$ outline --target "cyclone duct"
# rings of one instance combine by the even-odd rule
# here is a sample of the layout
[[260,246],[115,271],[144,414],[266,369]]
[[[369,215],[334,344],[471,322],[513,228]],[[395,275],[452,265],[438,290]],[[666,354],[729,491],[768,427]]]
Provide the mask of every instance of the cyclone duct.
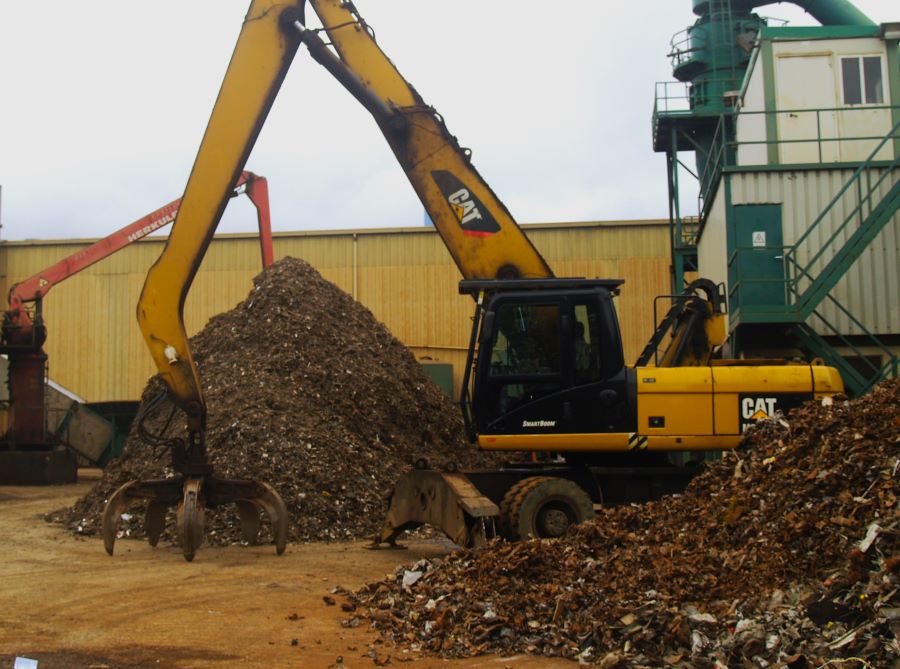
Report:
[[[871,26],[876,24],[847,0],[784,0],[790,4],[793,4],[803,9],[823,25],[838,25]],[[782,4],[780,2],[753,0],[732,0],[731,4],[733,9],[738,10],[749,11],[754,8],[771,4]],[[693,12],[699,16],[709,13],[709,5],[716,0],[693,0]]]

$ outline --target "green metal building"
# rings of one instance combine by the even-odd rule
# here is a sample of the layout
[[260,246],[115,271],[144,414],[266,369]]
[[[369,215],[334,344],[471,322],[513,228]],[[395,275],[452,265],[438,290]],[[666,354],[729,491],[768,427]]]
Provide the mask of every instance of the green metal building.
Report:
[[[796,1],[823,25],[808,27],[773,26],[752,11],[763,3],[750,0],[694,0],[695,24],[673,38],[671,54],[676,81],[658,84],[653,119],[654,150],[667,154],[674,290],[694,271],[724,285],[729,299],[729,353],[742,357],[786,357],[820,358],[840,369],[850,393],[858,395],[886,376],[897,376],[900,363],[900,153],[900,23],[877,25],[844,0]],[[699,194],[697,205],[682,202],[679,193],[684,179],[693,179]],[[695,217],[682,214],[688,208],[699,212]]]

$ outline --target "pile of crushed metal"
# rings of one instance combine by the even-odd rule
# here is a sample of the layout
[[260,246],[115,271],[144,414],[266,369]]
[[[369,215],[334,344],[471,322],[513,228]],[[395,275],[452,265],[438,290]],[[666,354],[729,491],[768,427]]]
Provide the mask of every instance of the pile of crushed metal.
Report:
[[900,382],[886,382],[861,400],[813,402],[785,417],[756,425],[741,447],[697,478],[683,495],[648,504],[606,509],[559,540],[491,544],[483,549],[401,568],[394,577],[351,594],[345,608],[354,610],[347,626],[368,620],[381,631],[380,652],[417,652],[453,657],[490,653],[562,656],[605,667],[818,667],[835,658],[861,658],[855,666],[896,667],[900,659],[900,567],[897,476],[900,465]]
[[[466,441],[459,410],[422,369],[411,353],[372,313],[301,260],[286,257],[255,278],[251,294],[231,311],[214,317],[191,341],[208,405],[208,454],[218,476],[259,479],[272,484],[283,497],[290,515],[289,541],[371,538],[379,528],[387,507],[384,498],[399,474],[423,456],[434,466],[482,459]],[[168,451],[158,452],[140,440],[134,425],[122,457],[107,468],[97,486],[71,508],[51,514],[49,518],[85,535],[98,532],[104,503],[117,487],[129,480],[171,476]],[[239,518],[233,505],[206,512],[207,540],[218,545],[240,541]],[[172,405],[168,401],[144,423],[151,433],[185,435],[183,420],[177,419],[166,428]],[[142,510],[136,509],[119,526],[124,536],[144,537]],[[162,391],[162,383],[155,377],[143,393],[142,408]]]

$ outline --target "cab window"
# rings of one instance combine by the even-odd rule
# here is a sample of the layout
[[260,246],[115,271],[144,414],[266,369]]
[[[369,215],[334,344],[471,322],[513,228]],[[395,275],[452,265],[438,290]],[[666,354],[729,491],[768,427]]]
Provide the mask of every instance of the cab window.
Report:
[[503,304],[498,311],[497,316],[499,325],[497,338],[493,348],[490,369],[490,376],[551,375],[560,374],[561,367],[559,317],[559,307],[555,305],[527,305]]
[[572,341],[572,356],[576,383],[583,383],[597,381],[602,378],[600,359],[601,346],[600,341],[599,316],[595,304],[576,304],[574,308],[574,321]]

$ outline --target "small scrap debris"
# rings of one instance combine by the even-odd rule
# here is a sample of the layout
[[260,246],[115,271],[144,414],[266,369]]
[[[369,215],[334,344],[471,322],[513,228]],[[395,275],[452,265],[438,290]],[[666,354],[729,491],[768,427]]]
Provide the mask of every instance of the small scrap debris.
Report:
[[[477,452],[466,442],[460,411],[423,370],[409,350],[366,308],[324,278],[306,262],[288,256],[256,277],[248,297],[232,310],[215,317],[190,341],[208,404],[207,452],[218,476],[264,480],[274,486],[285,501],[290,517],[289,542],[370,539],[380,527],[386,507],[384,499],[399,475],[423,457],[436,467],[459,463],[490,464],[494,458]],[[49,514],[48,518],[80,534],[97,534],[105,502],[117,487],[130,480],[171,476],[168,451],[158,453],[140,440],[134,425],[121,458],[108,466],[97,485],[72,507]],[[239,517],[233,506],[206,511],[206,540],[215,545],[240,543]],[[149,431],[177,437],[187,434],[180,417],[166,428],[172,407],[168,401],[146,422]],[[119,525],[123,537],[144,538],[143,514],[138,506]],[[162,382],[154,376],[143,393],[142,407],[162,392]],[[174,537],[174,510],[167,520],[166,540]],[[260,541],[268,541],[269,527],[264,524]]]
[[[900,524],[897,507],[900,460],[900,381],[892,379],[856,401],[811,402],[785,417],[761,422],[749,432],[741,447],[713,464],[680,495],[645,504],[603,509],[594,520],[576,527],[560,539],[516,543],[494,542],[481,549],[399,567],[393,578],[364,587],[352,595],[355,620],[366,619],[386,640],[406,649],[446,657],[464,657],[487,653],[559,656],[600,667],[777,667],[795,669],[829,666],[890,667],[900,666]],[[836,663],[854,657],[860,664]]]

